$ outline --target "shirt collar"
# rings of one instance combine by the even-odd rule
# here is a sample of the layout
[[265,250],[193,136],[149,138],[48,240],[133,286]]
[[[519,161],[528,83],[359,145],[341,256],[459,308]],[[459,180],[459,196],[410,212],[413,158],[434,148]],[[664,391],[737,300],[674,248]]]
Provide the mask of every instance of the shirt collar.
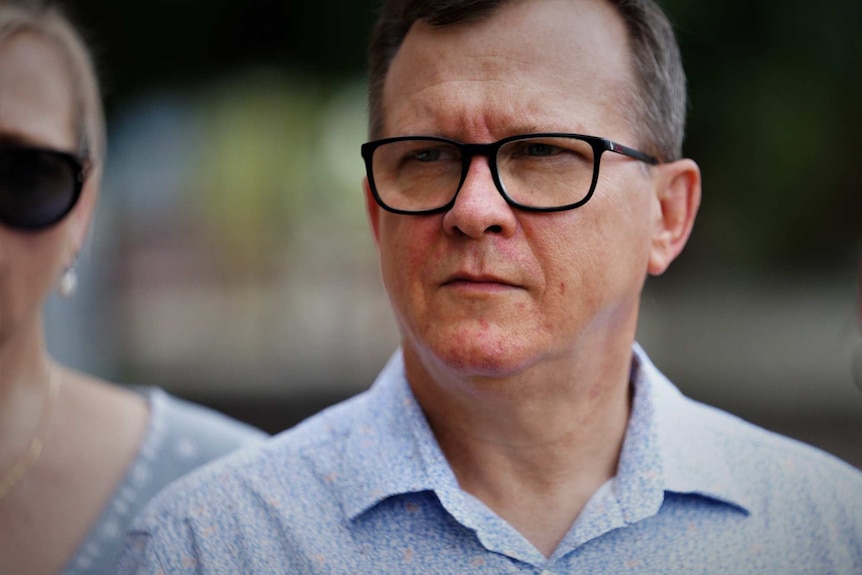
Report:
[[[753,498],[734,477],[728,461],[726,439],[714,428],[703,423],[702,410],[712,410],[685,397],[652,363],[639,345],[634,344],[631,380],[634,389],[634,399],[613,489],[625,522],[632,523],[658,513],[665,491],[706,497],[748,511]],[[349,520],[355,518],[388,497],[422,491],[434,491],[444,504],[459,500],[457,482],[406,380],[402,353],[398,349],[378,376],[345,439],[343,455],[343,472],[339,474],[335,491]]]
[[697,495],[730,505],[746,513],[751,510],[753,497],[739,477],[735,479],[731,463],[733,446],[728,442],[725,419],[729,415],[685,397],[656,367],[639,345],[635,344],[633,352],[632,381],[637,394],[645,398],[648,405],[641,422],[634,408],[626,439],[641,426],[654,429],[655,447],[659,456],[663,487],[666,492]]
[[344,472],[340,474],[337,496],[341,498],[346,517],[353,519],[386,498],[401,494],[432,490],[437,491],[457,484],[453,473],[446,462],[421,409],[412,393],[406,379],[402,353],[400,348],[390,359],[373,384],[354,426],[347,432],[343,454]]

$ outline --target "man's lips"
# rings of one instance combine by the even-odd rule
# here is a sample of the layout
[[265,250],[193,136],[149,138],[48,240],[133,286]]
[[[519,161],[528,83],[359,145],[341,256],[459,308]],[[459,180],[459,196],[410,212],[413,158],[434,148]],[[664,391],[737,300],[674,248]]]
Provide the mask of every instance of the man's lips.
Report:
[[484,289],[505,288],[520,288],[523,287],[510,280],[493,275],[485,274],[456,273],[446,278],[441,285],[446,286],[472,288]]

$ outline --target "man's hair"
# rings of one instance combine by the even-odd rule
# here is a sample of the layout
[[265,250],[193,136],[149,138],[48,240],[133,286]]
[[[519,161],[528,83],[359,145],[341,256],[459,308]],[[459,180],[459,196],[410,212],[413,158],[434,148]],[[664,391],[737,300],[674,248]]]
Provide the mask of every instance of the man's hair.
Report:
[[104,113],[97,76],[92,58],[85,42],[65,14],[58,8],[40,0],[0,0],[0,44],[19,33],[31,33],[49,43],[66,61],[74,99],[74,124],[79,142],[76,152],[87,160],[101,163],[104,159],[106,142]]
[[[624,101],[630,102],[635,114],[628,118],[643,150],[667,161],[682,158],[682,143],[684,135],[686,108],[686,81],[680,53],[672,27],[663,11],[653,0],[607,0],[617,11],[626,26],[636,85]],[[420,20],[433,26],[444,26],[487,19],[502,6],[519,0],[385,0],[372,35],[369,50],[369,116],[371,137],[379,137],[383,131],[383,87],[391,64],[412,25]]]

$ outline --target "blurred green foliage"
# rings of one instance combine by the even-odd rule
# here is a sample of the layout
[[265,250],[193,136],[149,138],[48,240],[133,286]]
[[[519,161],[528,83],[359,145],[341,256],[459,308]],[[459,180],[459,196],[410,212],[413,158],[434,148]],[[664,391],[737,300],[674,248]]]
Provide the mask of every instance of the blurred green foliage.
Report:
[[[690,110],[686,154],[700,162],[704,176],[704,201],[692,241],[677,267],[707,274],[726,268],[753,275],[792,271],[827,272],[856,260],[862,232],[862,162],[858,137],[862,124],[862,41],[857,28],[862,19],[862,3],[852,0],[784,1],[716,0],[664,0],[664,5],[677,29],[689,78]],[[73,0],[73,11],[87,27],[101,61],[109,111],[120,102],[138,93],[166,85],[190,85],[259,63],[286,68],[324,83],[361,76],[365,65],[365,46],[376,8],[372,0],[209,0],[151,0],[147,2],[117,2],[113,0]]]

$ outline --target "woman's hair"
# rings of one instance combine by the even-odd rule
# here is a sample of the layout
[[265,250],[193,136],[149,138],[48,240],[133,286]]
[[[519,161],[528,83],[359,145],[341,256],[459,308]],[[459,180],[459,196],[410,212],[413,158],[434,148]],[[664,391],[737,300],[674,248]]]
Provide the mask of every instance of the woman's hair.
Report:
[[32,33],[54,46],[66,61],[74,94],[75,126],[79,141],[77,153],[83,158],[93,163],[100,163],[104,161],[106,142],[105,119],[97,76],[90,52],[85,42],[68,17],[56,6],[41,0],[0,0],[0,44],[17,33]]
[[[669,161],[681,158],[687,102],[686,97],[686,80],[676,39],[670,22],[654,0],[606,0],[617,10],[627,29],[635,83],[628,97],[634,113],[629,120],[642,148],[647,152]],[[466,22],[475,22],[489,17],[502,7],[517,0],[385,0],[370,42],[369,57],[369,113],[371,138],[380,137],[383,127],[383,86],[391,63],[412,25],[420,20],[434,26],[448,26]]]

